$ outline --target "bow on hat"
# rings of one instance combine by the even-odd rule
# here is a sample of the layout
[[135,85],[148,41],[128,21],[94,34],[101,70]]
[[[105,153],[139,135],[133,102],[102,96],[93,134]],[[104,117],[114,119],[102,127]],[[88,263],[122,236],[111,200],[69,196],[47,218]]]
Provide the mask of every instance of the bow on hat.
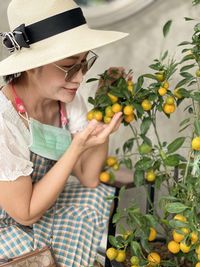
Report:
[[21,25],[17,27],[17,28],[12,31],[14,32],[0,32],[0,37],[1,35],[3,39],[2,40],[3,45],[8,49],[10,53],[14,52],[15,50],[19,50],[23,47],[28,48],[30,47],[28,43],[29,43],[29,40],[27,35],[25,31],[25,24],[21,24]]

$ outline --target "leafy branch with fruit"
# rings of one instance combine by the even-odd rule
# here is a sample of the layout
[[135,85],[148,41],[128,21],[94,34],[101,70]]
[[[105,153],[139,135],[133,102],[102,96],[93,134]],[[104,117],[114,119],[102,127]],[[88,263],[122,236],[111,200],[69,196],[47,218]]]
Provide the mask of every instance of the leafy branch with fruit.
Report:
[[[141,75],[133,82],[133,71],[120,70],[111,68],[107,70],[97,78],[88,80],[88,82],[99,80],[99,88],[94,98],[90,97],[87,101],[94,106],[88,113],[88,120],[95,119],[108,124],[116,112],[123,111],[123,117],[122,124],[130,129],[132,137],[125,141],[122,147],[116,149],[116,153],[107,158],[104,169],[100,175],[100,180],[105,183],[113,183],[115,179],[115,174],[123,164],[128,169],[133,170],[133,182],[136,187],[144,186],[151,209],[147,214],[142,213],[133,200],[125,210],[118,208],[113,217],[113,223],[119,226],[120,232],[117,236],[109,236],[109,240],[112,247],[107,250],[107,257],[112,261],[123,262],[125,266],[137,267],[142,266],[172,266],[176,267],[189,266],[200,267],[200,22],[195,25],[191,41],[184,41],[177,46],[182,48],[183,57],[179,62],[170,56],[167,50],[150,65],[151,72]],[[167,116],[169,120],[182,103],[186,103],[184,121],[178,122],[179,132],[177,137],[169,142],[164,141],[159,133],[158,122],[163,116]],[[157,205],[153,204],[147,188],[148,184],[157,192],[162,192]],[[168,21],[163,28],[163,34],[166,38],[173,21]],[[189,127],[192,136],[183,136],[184,131]],[[176,85],[172,87],[173,81],[177,79],[177,74],[181,78]],[[187,158],[182,153],[182,148],[187,149]],[[148,135],[151,128],[153,132],[153,139]],[[132,155],[137,155],[137,159],[134,163]],[[126,191],[123,187],[119,197]],[[194,19],[185,17],[186,22]],[[196,5],[200,2],[195,0],[192,4]]]

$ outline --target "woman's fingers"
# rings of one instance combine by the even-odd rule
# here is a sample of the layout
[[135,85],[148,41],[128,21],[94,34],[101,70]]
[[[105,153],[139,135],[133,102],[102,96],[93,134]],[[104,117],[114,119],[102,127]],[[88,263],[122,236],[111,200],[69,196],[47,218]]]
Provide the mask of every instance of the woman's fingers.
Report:
[[119,113],[116,113],[109,124],[105,128],[98,136],[98,137],[102,138],[106,138],[114,131],[115,127],[119,127],[119,126],[121,122],[121,120],[122,112],[117,112]]

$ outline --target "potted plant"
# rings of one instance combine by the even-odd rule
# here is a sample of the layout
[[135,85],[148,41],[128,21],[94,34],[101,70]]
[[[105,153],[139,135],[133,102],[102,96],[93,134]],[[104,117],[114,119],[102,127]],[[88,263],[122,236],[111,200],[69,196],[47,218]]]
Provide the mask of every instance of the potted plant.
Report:
[[[178,45],[182,48],[183,57],[180,61],[170,58],[167,50],[150,65],[151,72],[139,76],[134,84],[132,71],[120,73],[116,70],[110,69],[99,76],[99,90],[94,98],[89,97],[89,101],[94,107],[88,114],[88,120],[94,118],[105,123],[109,123],[114,113],[123,111],[123,124],[131,129],[132,137],[125,141],[121,148],[116,149],[116,154],[108,157],[105,167],[100,176],[102,182],[113,182],[115,178],[115,172],[123,165],[133,170],[133,182],[136,187],[147,185],[157,192],[162,189],[163,194],[159,199],[159,205],[154,205],[147,189],[146,193],[150,208],[147,214],[142,213],[134,202],[121,211],[119,207],[113,217],[113,223],[120,225],[120,233],[116,236],[109,236],[111,247],[107,251],[107,256],[111,261],[121,262],[125,266],[172,266],[176,267],[189,266],[200,267],[200,103],[200,22],[195,25],[191,41],[185,41]],[[162,115],[170,118],[173,114],[186,99],[188,104],[185,109],[185,120],[176,122],[179,129],[178,137],[168,142],[161,138],[157,124]],[[168,21],[163,28],[164,38],[169,31],[172,21]],[[179,73],[180,81],[172,88],[172,81],[176,73]],[[180,152],[183,146],[188,150],[187,156],[183,156]],[[191,136],[185,136],[184,130],[190,126]],[[137,161],[133,163],[131,156],[137,152],[138,157]],[[149,129],[153,129],[154,139],[148,137]],[[198,5],[200,1],[196,0],[193,4]],[[124,188],[122,188],[119,198],[123,194]],[[122,217],[125,224],[121,224]],[[96,80],[91,78],[88,82]],[[190,17],[185,20],[192,20]]]

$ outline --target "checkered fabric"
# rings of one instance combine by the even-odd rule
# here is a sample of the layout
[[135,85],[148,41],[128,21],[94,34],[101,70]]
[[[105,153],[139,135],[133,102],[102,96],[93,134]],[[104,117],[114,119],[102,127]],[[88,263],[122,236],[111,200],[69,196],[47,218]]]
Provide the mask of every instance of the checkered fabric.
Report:
[[[50,245],[51,226],[52,226],[54,210],[55,210],[52,246],[55,254],[56,261],[60,267],[87,267],[93,264],[96,256],[96,252],[99,245],[109,217],[111,201],[105,200],[107,196],[114,195],[114,188],[101,184],[97,188],[91,189],[84,187],[78,183],[66,183],[66,185],[56,202],[55,206],[49,209],[38,222],[32,225],[32,227],[27,227],[20,225],[16,222],[4,211],[0,209],[0,259],[14,257],[30,251],[34,248],[39,248],[45,245]],[[55,161],[49,160],[31,152],[31,159],[34,165],[34,170],[32,174],[33,183],[40,180],[44,175],[55,163]]]

